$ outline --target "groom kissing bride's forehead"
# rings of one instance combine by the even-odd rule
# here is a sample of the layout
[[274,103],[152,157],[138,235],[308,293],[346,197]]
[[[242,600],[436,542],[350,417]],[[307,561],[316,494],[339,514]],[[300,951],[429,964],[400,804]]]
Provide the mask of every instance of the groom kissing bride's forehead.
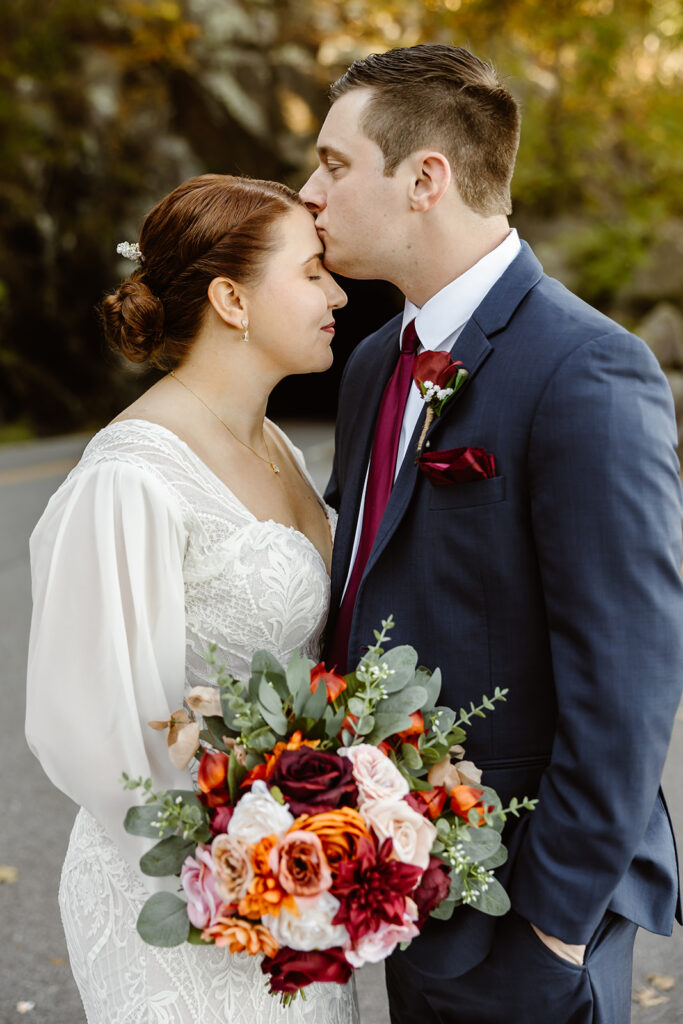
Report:
[[331,107],[318,138],[319,165],[301,191],[324,244],[328,268],[350,277],[392,281],[405,295],[405,310],[355,349],[342,377],[333,472],[326,498],[340,512],[334,552],[327,663],[342,671],[359,660],[362,644],[390,609],[396,617],[395,641],[412,643],[429,664],[442,666],[444,701],[458,708],[499,686],[510,688],[506,709],[471,731],[468,752],[503,798],[521,792],[540,798],[537,810],[508,829],[509,861],[497,872],[511,895],[513,911],[497,922],[462,906],[449,922],[432,920],[409,949],[386,962],[392,1021],[448,1024],[623,1024],[629,1020],[633,940],[638,926],[665,935],[681,917],[675,847],[660,780],[683,680],[683,585],[681,579],[681,497],[672,396],[658,364],[644,343],[547,276],[530,248],[509,225],[511,183],[520,130],[519,107],[492,67],[460,47],[423,45],[358,59],[331,88]]

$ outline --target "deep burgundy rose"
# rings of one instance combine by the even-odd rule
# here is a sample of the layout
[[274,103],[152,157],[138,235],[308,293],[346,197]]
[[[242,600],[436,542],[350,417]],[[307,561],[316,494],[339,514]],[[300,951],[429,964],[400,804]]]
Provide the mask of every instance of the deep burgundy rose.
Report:
[[376,931],[382,923],[403,925],[406,906],[406,896],[411,895],[422,874],[422,868],[392,859],[393,843],[391,838],[385,839],[379,848],[370,839],[360,838],[355,859],[340,862],[338,876],[330,890],[341,902],[332,924],[345,924],[353,943],[371,931]]
[[419,915],[417,923],[418,928],[422,929],[430,913],[448,894],[450,886],[450,878],[448,869],[444,863],[436,857],[430,857],[429,864],[423,875],[419,885],[411,895],[417,905]]
[[220,834],[227,833],[229,823],[235,809],[232,806],[225,804],[215,809],[210,824],[210,830],[214,836]]
[[303,747],[294,751],[284,751],[279,758],[268,781],[268,786],[278,786],[294,815],[322,813],[344,806],[356,807],[358,795],[353,775],[352,761],[332,753],[324,752],[308,747]]
[[350,979],[353,969],[346,959],[343,950],[339,947],[317,951],[299,951],[283,946],[273,958],[264,958],[261,965],[262,973],[270,975],[270,993],[292,993],[314,982],[336,982],[343,985]]

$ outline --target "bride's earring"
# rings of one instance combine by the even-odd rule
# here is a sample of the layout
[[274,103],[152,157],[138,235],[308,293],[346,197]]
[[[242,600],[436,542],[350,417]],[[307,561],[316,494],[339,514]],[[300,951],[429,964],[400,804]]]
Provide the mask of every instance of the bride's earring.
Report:
[[248,322],[246,319],[242,319],[241,324],[243,331],[241,338],[242,342],[248,342],[249,340]]

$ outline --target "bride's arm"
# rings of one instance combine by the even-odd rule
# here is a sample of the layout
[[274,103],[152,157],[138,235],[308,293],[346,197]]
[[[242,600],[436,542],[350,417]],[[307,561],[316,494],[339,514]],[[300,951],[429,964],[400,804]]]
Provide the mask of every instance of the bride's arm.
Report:
[[137,801],[137,794],[123,791],[118,781],[123,770],[134,776],[153,776],[157,787],[187,787],[190,777],[173,769],[167,757],[165,734],[151,730],[146,723],[152,719],[163,719],[182,704],[185,670],[185,632],[182,566],[185,536],[180,510],[161,482],[137,466],[112,460],[77,472],[53,498],[31,537],[33,612],[29,649],[26,730],[29,745],[53,783],[98,820],[133,866],[150,843],[125,834],[122,823],[127,807]]

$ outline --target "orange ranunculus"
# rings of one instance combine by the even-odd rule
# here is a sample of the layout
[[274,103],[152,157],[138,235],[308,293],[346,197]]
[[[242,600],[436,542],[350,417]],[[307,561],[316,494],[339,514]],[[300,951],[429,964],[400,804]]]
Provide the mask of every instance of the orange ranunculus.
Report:
[[355,727],[358,721],[358,717],[352,713],[349,712],[344,719],[340,728],[339,736],[345,729],[353,735],[355,735]]
[[272,850],[278,844],[278,836],[274,833],[263,838],[258,842],[252,845],[251,855],[253,867],[256,874],[265,875],[272,873],[270,861],[270,854]]
[[309,831],[317,835],[321,841],[324,853],[334,876],[338,873],[339,862],[354,857],[359,840],[364,837],[371,838],[366,824],[359,812],[352,808],[342,807],[328,812],[311,815],[303,815],[296,819],[288,831]]
[[210,807],[218,807],[230,802],[230,796],[227,784],[227,774],[229,759],[224,752],[205,752],[202,756],[198,770],[197,783],[203,795],[201,799],[204,804]]
[[425,804],[429,817],[433,819],[438,818],[442,811],[448,795],[444,786],[437,786],[428,791],[415,791],[415,795]]
[[484,815],[486,810],[493,810],[492,806],[486,809],[481,800],[484,791],[480,789],[463,785],[454,786],[450,791],[451,797],[451,807],[455,814],[459,816],[469,823],[469,814],[470,810],[475,809],[479,818],[477,826],[485,824]]
[[419,736],[424,730],[424,721],[422,713],[418,710],[410,714],[411,724],[407,729],[397,733],[396,736],[404,742],[414,742],[413,737]]
[[256,780],[265,780],[267,776],[267,767],[265,763],[261,763],[250,769],[245,777],[240,784],[240,788],[245,788],[252,785]]
[[378,749],[387,756],[389,756],[390,752],[393,748],[387,739],[383,739],[378,745]]
[[266,957],[273,957],[277,952],[279,947],[270,931],[262,924],[257,924],[231,916],[221,916],[209,927],[202,931],[202,938],[206,941],[213,939],[216,945],[220,947],[227,946],[230,953],[245,952],[250,955],[264,953]]
[[238,913],[245,917],[258,920],[265,914],[278,916],[283,907],[291,913],[298,917],[298,908],[294,897],[282,889],[278,881],[273,875],[268,875],[255,875],[246,894],[241,900],[238,906]]
[[315,692],[316,686],[319,679],[323,677],[327,690],[327,698],[328,702],[332,702],[348,687],[345,678],[335,673],[336,665],[331,671],[327,671],[324,662],[320,662],[311,670],[310,679],[310,685],[311,693]]
[[275,768],[275,766],[279,758],[284,751],[294,751],[298,750],[303,746],[307,746],[312,748],[316,748],[320,745],[320,740],[304,740],[301,731],[297,730],[292,735],[287,742],[279,741],[273,749],[272,753],[266,756],[266,769],[265,778],[270,778]]

